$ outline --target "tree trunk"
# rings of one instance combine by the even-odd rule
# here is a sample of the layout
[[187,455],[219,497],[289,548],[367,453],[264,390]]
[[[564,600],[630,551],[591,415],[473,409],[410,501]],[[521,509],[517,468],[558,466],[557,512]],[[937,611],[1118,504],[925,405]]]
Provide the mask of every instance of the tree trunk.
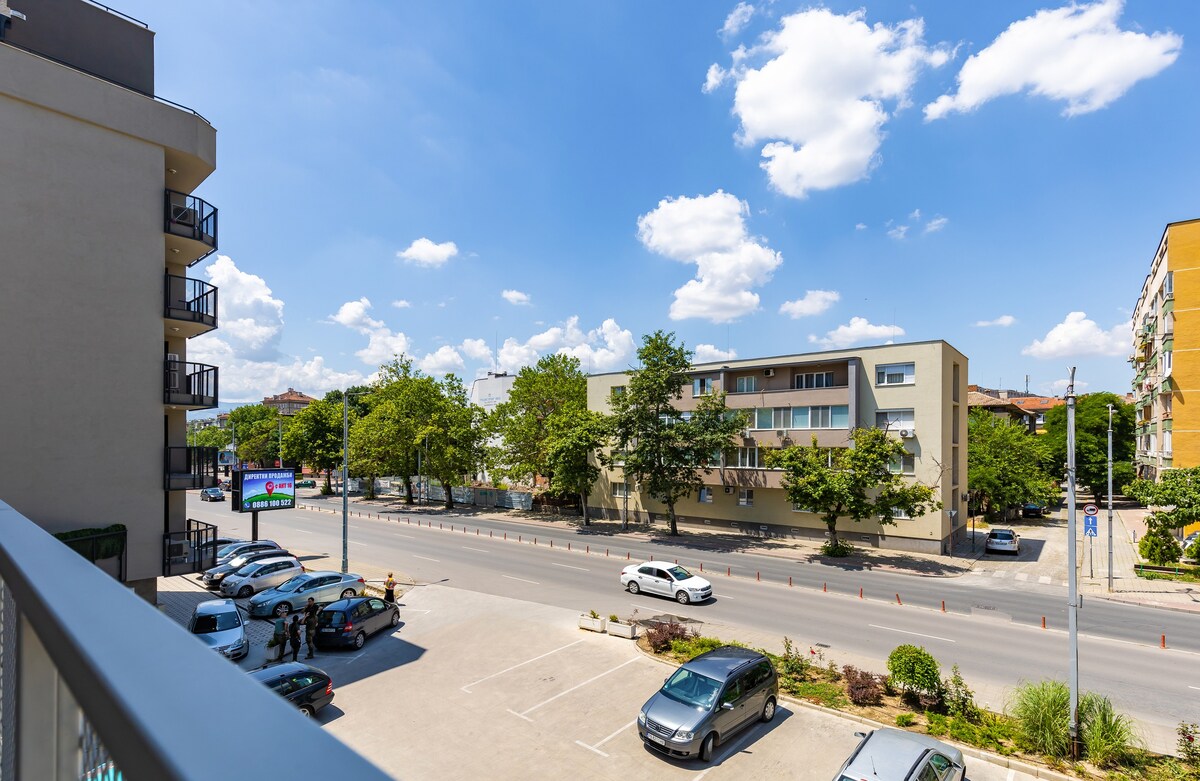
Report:
[[670,532],[669,532],[671,536],[678,536],[679,534],[677,523],[677,519],[675,511],[675,506],[673,502],[668,502],[667,504],[669,520]]
[[325,488],[323,492],[327,494],[332,493],[331,477],[332,471],[331,469],[325,469]]
[[444,507],[447,511],[453,509],[454,503],[452,492],[452,488],[449,482],[445,480],[441,481],[445,496]]
[[375,476],[367,476],[366,479],[368,482],[366,499],[376,499],[375,490]]
[[579,494],[581,505],[581,513],[584,525],[586,526],[590,525],[590,521],[586,502],[588,493],[585,491],[581,490]]
[[411,479],[406,477],[405,482],[405,505],[414,505],[414,494]]
[[836,525],[836,515],[831,521],[828,517],[824,519],[829,533],[829,541],[832,547],[836,548],[838,541]]

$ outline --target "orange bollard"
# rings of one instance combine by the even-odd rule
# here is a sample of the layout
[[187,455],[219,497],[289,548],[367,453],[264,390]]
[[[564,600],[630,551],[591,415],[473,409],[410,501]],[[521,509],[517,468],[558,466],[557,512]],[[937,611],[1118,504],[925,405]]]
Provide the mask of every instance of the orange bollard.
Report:
[[439,529],[441,530],[443,527],[442,522],[439,522]]
[[900,597],[898,593],[896,593],[895,597],[896,595],[897,604],[901,605],[903,604]]
[[941,602],[941,612],[946,613],[945,602],[943,599]]
[[553,539],[551,539],[550,542],[550,547],[553,548],[554,546]]
[[827,582],[826,582],[824,583],[823,584],[823,592],[827,593]]
[[789,576],[788,581],[789,588],[793,586],[792,577],[793,576]]
[[860,595],[859,593],[860,599],[863,599],[863,590],[861,586],[860,588]]
[[1165,634],[1162,634],[1161,637],[1160,646],[1162,649],[1166,649],[1166,645]]
[[630,560],[631,557],[629,552],[627,552],[627,560]]
[[569,540],[568,545],[568,549],[570,552],[571,548],[571,543]]
[[727,577],[731,576],[731,568],[727,567]]
[[606,549],[605,556],[608,557],[609,557],[610,553],[609,549],[607,547]]
[[678,559],[675,559],[674,563],[676,564],[674,565],[678,565]]
[[477,528],[476,532],[477,536],[480,536],[480,530]]
[[455,526],[451,525],[449,530],[453,533],[454,527]]
[[590,555],[590,546],[589,544],[586,548],[585,553]]
[[536,536],[533,540],[533,543],[536,547],[537,543],[537,540]]
[[519,543],[523,542],[522,535],[519,535],[518,537],[518,541]]
[[1046,620],[1045,616],[1042,616],[1041,623],[1041,625],[1042,629],[1046,629]]
[[760,572],[756,572],[756,580],[760,582],[761,582],[761,574]]
[[700,572],[702,572],[704,571],[703,567],[703,563],[701,562],[699,566]]
[[489,538],[494,538],[494,533],[490,529],[489,534]]

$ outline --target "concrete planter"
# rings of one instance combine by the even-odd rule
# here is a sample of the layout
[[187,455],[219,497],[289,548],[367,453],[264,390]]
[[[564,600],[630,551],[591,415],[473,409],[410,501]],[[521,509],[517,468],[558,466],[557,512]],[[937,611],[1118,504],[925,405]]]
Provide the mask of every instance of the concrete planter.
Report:
[[579,628],[600,633],[605,633],[607,622],[607,618],[593,618],[585,614],[581,614],[579,618]]
[[621,637],[629,639],[636,639],[637,635],[637,625],[618,622],[609,622],[607,625],[607,633],[613,636]]

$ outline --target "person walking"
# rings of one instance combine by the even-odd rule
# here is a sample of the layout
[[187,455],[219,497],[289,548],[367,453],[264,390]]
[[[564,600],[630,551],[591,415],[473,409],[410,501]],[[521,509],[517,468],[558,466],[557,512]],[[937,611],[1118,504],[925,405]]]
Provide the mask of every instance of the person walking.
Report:
[[300,614],[292,615],[292,619],[288,626],[288,638],[292,652],[292,661],[296,663],[301,645],[300,624]]
[[385,584],[385,601],[391,603],[395,603],[395,592],[396,582],[392,572],[389,572]]
[[275,658],[268,661],[282,662],[287,643],[286,633],[287,619],[287,613],[286,612],[277,616],[274,623],[273,635],[270,647],[276,649]]
[[305,641],[307,649],[306,659],[312,659],[314,655],[314,642],[317,626],[317,618],[319,611],[314,598],[309,597],[304,610]]

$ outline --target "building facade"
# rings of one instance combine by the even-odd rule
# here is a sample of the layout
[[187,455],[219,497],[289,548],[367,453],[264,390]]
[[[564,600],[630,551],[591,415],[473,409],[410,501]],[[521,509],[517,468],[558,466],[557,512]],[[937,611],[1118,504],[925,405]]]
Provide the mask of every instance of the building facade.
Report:
[[263,398],[262,405],[274,408],[283,416],[292,416],[312,403],[317,399],[289,387],[285,393]]
[[1200,219],[1168,224],[1161,238],[1134,310],[1131,361],[1134,373],[1133,386],[1137,442],[1135,466],[1140,477],[1155,479],[1167,468],[1200,466],[1200,409],[1189,409],[1187,401],[1200,387],[1200,327],[1190,327],[1200,311]]
[[[965,537],[967,478],[967,357],[942,340],[696,365],[690,372],[693,382],[677,405],[683,413],[695,408],[701,395],[725,390],[727,407],[748,412],[750,424],[723,455],[721,465],[702,475],[705,489],[675,505],[679,523],[750,533],[815,539],[825,536],[825,525],[818,515],[790,505],[781,486],[782,471],[764,468],[761,449],[811,444],[813,436],[823,447],[846,447],[853,427],[884,426],[901,438],[911,455],[895,466],[898,472],[934,486],[944,509],[915,518],[897,518],[894,523],[838,521],[838,533],[856,544],[936,553],[949,552],[954,540]],[[625,484],[619,466],[603,471],[589,499],[589,511],[597,516],[655,522],[665,520],[665,506],[640,494],[635,486]],[[610,373],[588,377],[588,409],[609,413],[609,399],[627,384],[627,373]]]
[[191,193],[216,169],[216,131],[200,114],[154,98],[154,33],[139,22],[81,0],[9,0],[15,13],[0,43],[0,331],[0,399],[0,429],[8,446],[0,449],[0,498],[47,530],[54,533],[122,524],[127,528],[121,577],[148,598],[165,567],[167,534],[187,532],[185,490],[215,485],[216,449],[187,447],[186,412],[218,405],[218,368],[187,361],[188,339],[217,327],[217,290],[187,271],[217,248],[217,209]]

